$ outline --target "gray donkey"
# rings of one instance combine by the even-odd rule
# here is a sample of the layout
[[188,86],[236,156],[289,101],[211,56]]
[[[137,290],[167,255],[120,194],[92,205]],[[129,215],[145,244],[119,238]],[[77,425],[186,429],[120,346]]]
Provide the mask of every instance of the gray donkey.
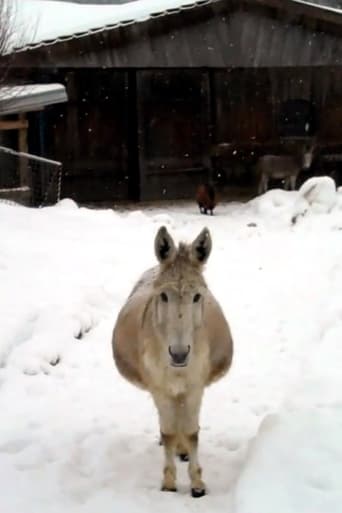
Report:
[[188,466],[192,497],[202,497],[206,492],[197,455],[200,411],[204,388],[226,374],[231,364],[233,353],[233,342],[228,324],[220,306],[208,288],[202,273],[211,251],[212,243],[209,231],[205,227],[190,245],[180,243],[178,249],[165,227],[160,227],[155,239],[155,252],[159,265],[145,272],[136,284],[118,316],[114,329],[112,342],[114,359],[119,372],[130,382],[151,393],[159,415],[160,431],[165,454],[162,487],[163,491],[176,491],[176,468],[174,460],[176,452],[189,462]]
[[284,179],[285,181],[284,188],[288,190],[290,189],[294,190],[296,185],[297,178],[301,170],[306,170],[310,168],[314,157],[315,145],[313,142],[310,146],[302,145],[299,150],[295,155],[265,155],[259,158],[256,169],[259,181],[258,186],[258,194],[261,194],[267,191],[269,179]]

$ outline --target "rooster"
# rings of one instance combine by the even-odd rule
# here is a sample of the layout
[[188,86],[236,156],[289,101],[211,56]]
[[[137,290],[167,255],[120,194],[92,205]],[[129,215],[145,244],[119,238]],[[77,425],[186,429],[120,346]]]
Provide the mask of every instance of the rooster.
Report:
[[208,214],[209,211],[211,216],[213,215],[213,211],[217,203],[217,195],[214,186],[208,183],[204,184],[200,184],[197,189],[196,196],[196,200],[200,210],[201,214]]

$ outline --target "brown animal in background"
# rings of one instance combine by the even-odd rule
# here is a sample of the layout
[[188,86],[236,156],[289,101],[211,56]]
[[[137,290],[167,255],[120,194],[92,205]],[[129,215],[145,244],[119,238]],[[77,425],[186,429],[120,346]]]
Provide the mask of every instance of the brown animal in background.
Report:
[[115,363],[121,375],[134,385],[147,390],[151,393],[159,415],[159,423],[165,458],[162,485],[162,491],[176,491],[176,468],[174,460],[175,454],[187,456],[192,497],[202,497],[206,492],[198,459],[198,441],[200,408],[205,387],[224,376],[230,367],[233,354],[233,343],[229,327],[219,304],[208,288],[203,276],[203,268],[210,255],[212,243],[208,229],[204,228],[191,244],[180,243],[178,249],[165,227],[161,227],[156,236],[154,246],[159,265],[145,272],[135,286],[119,314],[114,328],[112,344]]
[[202,184],[198,186],[196,194],[196,200],[200,210],[201,214],[207,214],[209,210],[211,215],[213,215],[213,211],[217,204],[217,195],[215,189],[213,185],[206,183],[208,184]]

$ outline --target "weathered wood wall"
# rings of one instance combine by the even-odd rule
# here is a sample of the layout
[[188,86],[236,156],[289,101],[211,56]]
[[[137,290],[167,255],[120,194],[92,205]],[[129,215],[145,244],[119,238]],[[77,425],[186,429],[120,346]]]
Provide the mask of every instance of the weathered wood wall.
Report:
[[64,186],[64,194],[81,201],[108,201],[132,196],[130,177],[128,173],[129,165],[128,143],[131,129],[130,123],[134,121],[129,115],[128,73],[100,70],[90,73],[86,70],[66,71],[63,80],[66,84],[69,99],[68,104],[48,108],[44,114],[45,154],[62,161],[65,173]]
[[141,195],[144,199],[179,198],[192,196],[195,185],[206,178],[209,165],[209,123],[209,82],[207,73],[200,70],[161,70],[159,71],[138,71],[137,76],[137,85],[138,122],[141,187]]
[[[212,72],[212,91],[215,119],[214,143],[227,143],[229,144],[213,148],[213,166],[224,171],[221,182],[233,184],[247,184],[253,182],[252,167],[260,155],[267,153],[292,153],[296,141],[291,141],[291,136],[285,137],[280,116],[286,101],[291,100],[305,101],[314,113],[314,125],[307,135],[314,135],[318,144],[317,158],[315,164],[319,172],[323,173],[330,170],[321,157],[329,152],[342,153],[342,68],[308,68],[273,68],[217,70]],[[297,135],[306,136],[302,133]]]
[[208,178],[211,164],[210,153],[216,143],[230,143],[230,150],[225,152],[226,167],[238,167],[237,173],[248,174],[258,155],[276,149],[280,152],[279,111],[283,101],[290,99],[305,99],[315,107],[317,116],[317,137],[326,150],[342,144],[342,68],[305,68],[194,70],[77,70],[61,72],[60,78],[65,82],[70,100],[68,104],[50,107],[44,115],[44,154],[63,161],[66,173],[63,193],[80,201],[107,201],[119,199],[154,199],[192,197],[196,184]]
[[317,114],[317,136],[324,142],[328,143],[335,139],[340,143],[342,136],[342,122],[340,105],[342,104],[342,68],[336,67],[326,68],[281,68],[239,69],[219,70],[213,72],[213,79],[216,110],[216,132],[215,136],[217,141],[236,141],[245,142],[254,140],[265,142],[280,135],[278,123],[281,105],[289,99],[299,99],[306,100],[311,103]]

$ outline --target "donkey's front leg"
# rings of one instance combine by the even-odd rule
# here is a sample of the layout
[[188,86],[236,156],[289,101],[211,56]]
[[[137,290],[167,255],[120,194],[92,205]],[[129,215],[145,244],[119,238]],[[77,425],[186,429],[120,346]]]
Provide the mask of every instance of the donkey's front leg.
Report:
[[177,438],[175,434],[168,434],[162,433],[162,440],[164,448],[165,456],[165,463],[164,465],[162,487],[161,486],[162,491],[177,491],[176,482],[176,469],[174,460],[175,454],[175,449]]
[[203,390],[198,390],[186,398],[184,406],[184,415],[182,424],[182,431],[183,445],[188,449],[189,465],[188,470],[191,483],[191,493],[193,497],[201,497],[205,495],[206,491],[205,485],[202,479],[202,470],[198,460],[198,444],[199,422],[199,416],[203,392]]
[[206,490],[204,482],[202,480],[202,470],[198,460],[198,431],[190,434],[185,435],[185,443],[188,447],[189,467],[188,466],[189,475],[191,483],[191,493],[192,497],[197,498],[204,496],[206,494]]
[[156,394],[153,396],[159,414],[160,432],[160,438],[161,444],[164,448],[165,462],[164,461],[163,477],[161,489],[164,491],[176,491],[176,476],[175,453],[177,442],[177,430],[174,401],[160,394]]

